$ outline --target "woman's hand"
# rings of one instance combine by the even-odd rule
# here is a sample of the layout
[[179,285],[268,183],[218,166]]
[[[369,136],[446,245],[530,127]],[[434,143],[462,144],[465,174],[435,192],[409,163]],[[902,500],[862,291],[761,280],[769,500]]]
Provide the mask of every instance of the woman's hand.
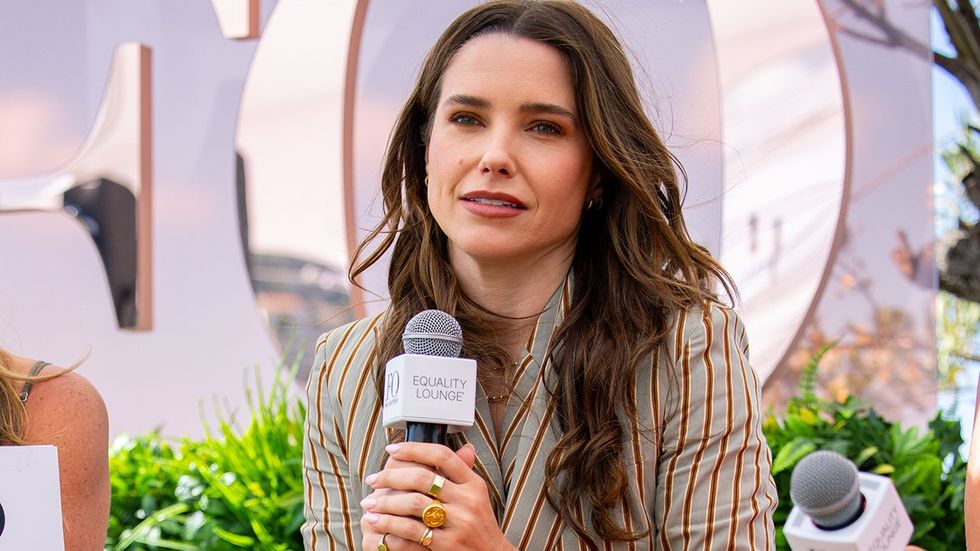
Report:
[[[392,460],[382,471],[366,478],[365,482],[375,490],[362,503],[365,513],[361,521],[364,548],[371,551],[381,542],[382,535],[386,534],[385,545],[392,551],[429,549],[436,550],[464,549],[481,550],[514,550],[499,529],[490,501],[486,483],[471,470],[475,457],[472,446],[465,446],[455,453],[445,446],[420,443],[392,444],[386,448]],[[423,510],[434,501],[428,494],[437,473],[441,473],[446,479],[438,496],[446,511],[445,525],[432,529],[432,541],[427,547],[419,543],[428,528],[420,519]]]
[[[365,521],[362,516],[361,524],[362,538],[362,548],[371,551],[380,547],[383,534],[385,537],[384,542],[387,548],[394,550],[409,549],[424,551],[429,549],[417,543],[421,536],[409,541],[394,535],[378,532],[375,526]],[[409,461],[401,461],[390,455],[384,466],[384,470],[396,469],[412,467],[425,469],[432,473],[433,479],[436,472],[435,468]],[[402,491],[384,488],[375,490],[361,502],[362,508],[369,512],[365,504],[373,506],[382,496],[406,493]],[[468,444],[456,452],[470,470],[475,462],[475,452],[472,445]],[[431,502],[431,498],[427,497],[427,503]]]
[[[363,517],[360,522],[362,535],[362,549],[370,551],[380,547],[381,539],[384,534],[377,532],[373,525],[365,521]],[[384,543],[392,549],[416,549],[424,551],[428,549],[413,541],[411,542],[391,535],[386,535]],[[431,473],[436,474],[434,469],[416,463],[397,460],[389,455],[385,463],[384,470],[414,467],[429,469]],[[360,503],[366,512],[365,504],[375,504],[380,497],[400,493],[398,490],[384,489],[376,489]],[[471,452],[472,446],[468,445],[456,453],[462,453],[464,461],[471,467],[475,460],[475,454]]]

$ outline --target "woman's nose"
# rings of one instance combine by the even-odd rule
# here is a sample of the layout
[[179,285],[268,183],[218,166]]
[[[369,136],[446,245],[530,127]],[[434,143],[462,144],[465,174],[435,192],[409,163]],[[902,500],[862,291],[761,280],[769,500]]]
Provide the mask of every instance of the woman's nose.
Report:
[[515,175],[516,168],[511,149],[511,138],[502,132],[498,132],[489,136],[479,166],[481,173],[487,175],[498,175],[506,177],[511,177]]

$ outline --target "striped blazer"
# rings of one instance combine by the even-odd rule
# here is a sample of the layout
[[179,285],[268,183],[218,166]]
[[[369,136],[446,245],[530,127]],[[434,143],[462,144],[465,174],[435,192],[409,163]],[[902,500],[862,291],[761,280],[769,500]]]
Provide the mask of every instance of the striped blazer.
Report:
[[[617,517],[634,531],[650,530],[640,541],[605,543],[605,549],[774,550],[773,514],[778,496],[770,474],[771,456],[761,429],[759,381],[747,361],[748,349],[744,326],[733,311],[713,304],[706,312],[699,309],[678,313],[667,343],[638,374],[636,394],[638,420],[624,428],[624,450],[629,474],[628,517],[620,506]],[[383,466],[389,436],[381,425],[381,408],[374,384],[373,363],[382,314],[332,330],[319,339],[307,390],[309,402],[304,451],[306,521],[301,528],[307,551],[360,548],[360,501],[372,491],[362,480]],[[521,550],[587,549],[571,528],[565,526],[546,500],[543,483],[545,461],[558,439],[546,391],[550,369],[544,362],[552,335],[567,309],[571,293],[569,277],[540,316],[523,360],[518,363],[514,396],[506,408],[500,447],[495,440],[486,393],[478,389],[475,426],[451,437],[451,445],[474,444],[477,458],[474,469],[486,480],[500,528],[510,542]],[[590,505],[584,501],[578,508],[582,518],[589,520]],[[521,399],[530,403],[530,408],[519,408]]]

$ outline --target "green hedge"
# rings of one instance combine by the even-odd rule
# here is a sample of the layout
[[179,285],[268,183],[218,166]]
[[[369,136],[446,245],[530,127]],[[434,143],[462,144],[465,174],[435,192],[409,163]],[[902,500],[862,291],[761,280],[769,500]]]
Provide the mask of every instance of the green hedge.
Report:
[[110,466],[112,497],[106,550],[241,550],[286,551],[303,549],[299,528],[303,521],[302,438],[305,410],[303,403],[290,394],[292,375],[284,371],[277,376],[268,395],[247,390],[250,418],[247,426],[239,430],[220,414],[217,432],[207,426],[204,440],[184,439],[172,444],[155,432],[137,438],[117,440],[110,452]]
[[[303,521],[302,433],[306,407],[289,392],[293,374],[281,370],[268,395],[247,390],[250,415],[249,425],[237,430],[232,422],[221,419],[216,433],[208,427],[206,439],[171,442],[155,433],[116,442],[110,455],[112,498],[107,550],[302,550],[299,528]],[[823,350],[805,370],[799,393],[781,417],[770,414],[763,426],[774,456],[773,471],[781,500],[775,516],[779,549],[789,549],[781,530],[792,506],[788,494],[790,472],[799,459],[818,448],[837,451],[852,459],[860,469],[892,477],[916,528],[912,542],[931,551],[965,549],[963,506],[966,463],[958,451],[962,443],[959,422],[937,415],[925,433],[883,420],[874,410],[849,397],[843,404],[818,399],[813,389],[816,369]]]

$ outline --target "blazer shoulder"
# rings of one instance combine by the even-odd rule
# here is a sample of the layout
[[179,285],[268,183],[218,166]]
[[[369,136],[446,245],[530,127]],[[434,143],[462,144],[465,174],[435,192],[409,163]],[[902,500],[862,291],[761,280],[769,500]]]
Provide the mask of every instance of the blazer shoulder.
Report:
[[339,403],[349,402],[345,397],[356,394],[357,389],[364,386],[362,379],[371,375],[371,359],[376,347],[378,335],[383,317],[382,313],[340,326],[325,333],[317,340],[315,357],[310,373],[307,389],[310,399],[320,403],[325,392]]
[[677,360],[687,344],[695,346],[710,346],[710,341],[723,338],[734,344],[747,356],[748,350],[748,341],[745,326],[740,315],[731,307],[714,302],[693,306],[675,313],[665,339],[666,348],[671,358]]
[[318,360],[322,356],[327,356],[332,352],[340,352],[351,349],[373,348],[377,340],[377,333],[380,329],[384,316],[383,312],[339,326],[324,333],[317,339],[315,349]]

